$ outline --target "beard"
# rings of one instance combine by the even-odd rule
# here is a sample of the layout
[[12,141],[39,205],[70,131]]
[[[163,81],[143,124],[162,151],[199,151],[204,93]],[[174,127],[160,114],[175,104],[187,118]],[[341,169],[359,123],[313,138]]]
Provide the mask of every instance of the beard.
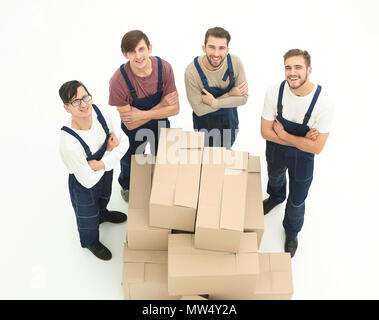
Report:
[[290,88],[293,89],[299,89],[301,87],[307,82],[308,78],[306,75],[305,79],[300,79],[300,84],[296,86],[292,85],[290,80],[287,79],[287,82]]
[[210,65],[214,68],[216,68],[220,67],[225,59],[226,56],[217,63],[218,62],[214,63],[216,62],[212,62],[211,58],[207,55],[206,56],[207,60]]

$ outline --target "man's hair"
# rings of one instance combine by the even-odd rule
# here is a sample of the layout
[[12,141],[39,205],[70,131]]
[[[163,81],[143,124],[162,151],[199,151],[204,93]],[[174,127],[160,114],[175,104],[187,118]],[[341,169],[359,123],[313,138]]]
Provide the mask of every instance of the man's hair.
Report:
[[146,34],[139,30],[134,30],[127,32],[123,37],[121,43],[121,51],[124,53],[130,52],[134,50],[140,41],[143,39],[148,47],[150,46],[150,42]]
[[289,58],[295,56],[303,56],[306,66],[307,67],[311,66],[311,57],[309,53],[305,50],[297,49],[290,49],[284,56],[284,63]]
[[229,32],[224,29],[220,27],[216,27],[208,29],[205,35],[204,45],[206,45],[208,40],[209,36],[212,36],[218,38],[226,39],[227,41],[227,45],[228,45],[231,39]]
[[70,81],[66,82],[60,87],[59,92],[60,97],[64,103],[65,104],[69,103],[76,95],[77,94],[77,90],[79,87],[83,87],[86,91],[89,95],[90,94],[84,84],[79,81],[75,80]]

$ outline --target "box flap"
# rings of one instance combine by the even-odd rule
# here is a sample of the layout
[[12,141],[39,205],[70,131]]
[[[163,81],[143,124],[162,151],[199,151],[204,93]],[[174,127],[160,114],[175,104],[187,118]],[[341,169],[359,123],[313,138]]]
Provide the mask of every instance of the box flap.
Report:
[[198,200],[199,185],[201,168],[201,156],[202,152],[198,149],[181,149],[180,152],[180,163],[176,180],[175,193],[174,204],[176,205],[188,207],[196,209]]
[[201,179],[199,195],[199,201],[197,219],[196,224],[198,227],[218,229],[220,225],[220,218],[221,204],[223,185],[224,173],[224,166],[222,163],[218,165],[207,165],[203,166],[201,173]]
[[248,172],[257,172],[255,173],[261,172],[260,159],[260,157],[258,156],[249,156],[248,163]]
[[255,232],[249,232],[247,233],[243,233],[241,236],[240,248],[239,253],[254,253],[258,252],[257,235]]
[[259,253],[259,257],[260,271],[262,273],[270,272],[270,254],[268,253]]
[[235,274],[236,270],[236,260],[234,254],[226,255],[198,254],[194,254],[190,255],[186,254],[175,254],[171,256],[171,251],[170,254],[170,276],[184,276],[190,274],[193,276],[209,276],[226,275]]
[[176,165],[179,161],[179,155],[178,151],[180,148],[182,132],[182,129],[178,128],[160,128],[160,134],[157,154],[156,159],[156,164],[166,164],[168,163]]
[[231,174],[227,172],[224,173],[221,205],[220,222],[220,228],[230,230],[236,231],[243,232],[244,226],[246,203],[247,177],[247,171],[237,171]]
[[270,253],[270,265],[271,287],[271,291],[274,293],[293,293],[293,285],[291,263],[291,258],[289,253]]
[[152,156],[148,157],[147,155],[132,155],[131,164],[130,190],[130,195],[129,208],[148,208],[149,204],[151,189],[151,177],[153,157]]
[[232,253],[226,252],[201,249],[195,248],[194,244],[194,240],[195,234],[168,234],[168,251],[170,255],[174,254],[178,254],[209,255],[209,254],[216,255],[227,255]]
[[134,250],[127,248],[127,246],[125,243],[124,249],[124,253],[123,262],[140,262],[161,263],[167,263],[167,251],[163,251],[141,250]]

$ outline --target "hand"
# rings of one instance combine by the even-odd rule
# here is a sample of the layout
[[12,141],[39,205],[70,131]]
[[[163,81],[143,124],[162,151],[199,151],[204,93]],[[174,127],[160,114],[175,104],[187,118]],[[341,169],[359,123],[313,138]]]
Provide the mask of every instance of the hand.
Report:
[[273,124],[273,129],[278,136],[280,138],[284,140],[284,138],[287,133],[285,130],[283,125],[278,121],[276,117],[275,118]]
[[115,133],[111,133],[108,139],[106,150],[107,151],[112,151],[115,147],[119,145],[119,142],[117,138],[114,134]]
[[248,91],[248,83],[245,81],[240,84],[241,85],[235,86],[228,92],[229,97],[230,96],[244,96]]
[[134,107],[131,107],[131,110],[126,112],[122,111],[119,112],[121,120],[126,124],[139,121],[145,119],[145,111],[140,110]]
[[314,129],[310,129],[307,133],[305,137],[306,138],[311,139],[309,140],[315,141],[320,133],[318,131],[316,128],[312,128]]
[[206,94],[204,95],[202,95],[202,99],[203,103],[208,105],[213,108],[215,98],[214,97],[214,96],[205,89],[203,87],[202,91]]
[[93,160],[89,160],[88,163],[92,170],[96,171],[100,170],[105,169],[105,166],[103,162],[101,161]]
[[175,105],[178,101],[178,93],[175,91],[163,97],[160,103],[162,106],[166,106]]

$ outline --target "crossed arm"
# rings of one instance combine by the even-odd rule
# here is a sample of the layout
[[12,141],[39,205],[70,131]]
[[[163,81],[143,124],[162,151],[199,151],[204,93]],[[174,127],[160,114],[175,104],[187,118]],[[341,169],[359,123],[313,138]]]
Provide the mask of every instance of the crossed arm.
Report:
[[[114,133],[111,133],[108,139],[107,144],[106,151],[111,151],[120,144],[117,138]],[[101,160],[89,160],[88,163],[92,170],[96,171],[100,170],[105,169],[105,165],[103,161]]]
[[132,130],[139,127],[144,124],[153,119],[161,119],[169,117],[178,114],[179,110],[179,102],[178,95],[176,91],[171,93],[164,96],[160,102],[150,110],[141,110],[129,105],[122,106],[118,106],[117,109],[120,115],[121,120],[128,129]]
[[290,134],[286,132],[283,126],[276,118],[272,121],[267,120],[262,117],[261,120],[261,134],[264,139],[270,141],[283,145],[295,147],[303,151],[315,154],[319,154],[322,150],[324,146],[329,135],[329,133],[319,133],[317,129],[313,129],[309,130],[305,137],[300,137]]
[[[228,92],[224,95],[222,96],[223,98],[227,97],[238,96],[245,96],[248,92],[248,83],[244,80],[242,83],[237,86],[235,86]],[[206,95],[202,95],[202,101],[205,105],[206,104],[215,109],[219,108],[218,101],[215,97],[204,88],[202,90],[205,94]]]

